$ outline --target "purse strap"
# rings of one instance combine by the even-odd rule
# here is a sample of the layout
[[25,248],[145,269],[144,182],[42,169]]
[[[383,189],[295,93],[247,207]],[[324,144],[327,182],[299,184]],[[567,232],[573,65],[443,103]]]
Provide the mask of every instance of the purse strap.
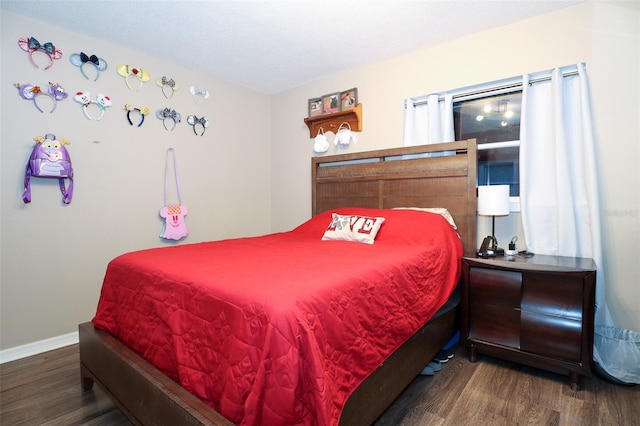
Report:
[[166,153],[165,168],[165,174],[164,197],[164,204],[166,207],[167,203],[168,182],[169,168],[169,157],[171,152],[173,159],[173,166],[177,192],[178,200],[179,205],[182,205],[181,201],[180,186],[177,168],[177,166],[174,148],[168,148]]

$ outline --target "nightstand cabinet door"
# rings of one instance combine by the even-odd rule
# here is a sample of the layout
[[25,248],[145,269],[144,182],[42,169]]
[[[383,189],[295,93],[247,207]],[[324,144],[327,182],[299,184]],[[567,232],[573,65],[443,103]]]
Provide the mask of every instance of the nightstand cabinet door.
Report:
[[525,273],[526,281],[522,294],[521,329],[521,350],[553,358],[576,362],[580,362],[582,358],[583,308],[583,295],[585,291],[582,276],[571,276],[570,274],[540,273],[533,274]]
[[470,280],[472,284],[469,288],[470,314],[473,319],[469,326],[469,338],[489,341],[516,348],[520,347],[520,312],[522,273],[518,272],[496,270],[481,268],[470,268]]

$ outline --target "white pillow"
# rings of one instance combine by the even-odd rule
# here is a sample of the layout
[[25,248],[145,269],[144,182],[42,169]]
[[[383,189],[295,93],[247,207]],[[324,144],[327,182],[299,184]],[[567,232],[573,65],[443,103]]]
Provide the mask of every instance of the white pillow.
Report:
[[449,211],[445,208],[429,208],[407,207],[398,207],[397,209],[414,210],[430,212],[435,214],[439,214],[445,218],[453,228],[457,230],[457,225],[456,225],[452,216]]
[[321,240],[338,240],[359,242],[369,244],[373,244],[376,236],[385,218],[381,217],[373,217],[357,215],[341,215],[336,213],[332,213],[332,219]]

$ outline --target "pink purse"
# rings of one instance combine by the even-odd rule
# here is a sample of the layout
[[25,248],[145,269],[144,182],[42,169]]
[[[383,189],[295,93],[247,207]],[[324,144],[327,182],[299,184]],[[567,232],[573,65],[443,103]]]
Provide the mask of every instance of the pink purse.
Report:
[[[188,231],[185,220],[188,210],[186,206],[182,205],[180,191],[180,187],[175,156],[175,152],[173,148],[168,148],[166,153],[165,170],[164,205],[160,211],[160,215],[164,220],[162,231],[159,237],[166,239],[179,240],[188,235]],[[173,166],[177,193],[178,203],[174,205],[167,203],[168,182],[169,168],[169,155],[171,152],[173,159]]]

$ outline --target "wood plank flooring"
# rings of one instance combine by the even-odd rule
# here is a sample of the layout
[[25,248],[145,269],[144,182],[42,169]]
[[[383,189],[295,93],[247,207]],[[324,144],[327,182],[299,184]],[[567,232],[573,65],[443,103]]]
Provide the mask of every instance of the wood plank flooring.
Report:
[[[417,377],[399,398],[376,422],[374,426],[455,425],[514,425],[519,424],[542,425],[609,425],[640,426],[640,386],[619,386],[595,377],[584,379],[582,391],[572,392],[566,377],[483,356],[475,363],[469,363],[464,348],[457,348],[455,355],[435,376]],[[128,422],[97,385],[92,391],[82,392],[80,385],[78,345],[73,345],[36,356],[0,365],[0,424],[4,426],[23,425],[128,425]]]

